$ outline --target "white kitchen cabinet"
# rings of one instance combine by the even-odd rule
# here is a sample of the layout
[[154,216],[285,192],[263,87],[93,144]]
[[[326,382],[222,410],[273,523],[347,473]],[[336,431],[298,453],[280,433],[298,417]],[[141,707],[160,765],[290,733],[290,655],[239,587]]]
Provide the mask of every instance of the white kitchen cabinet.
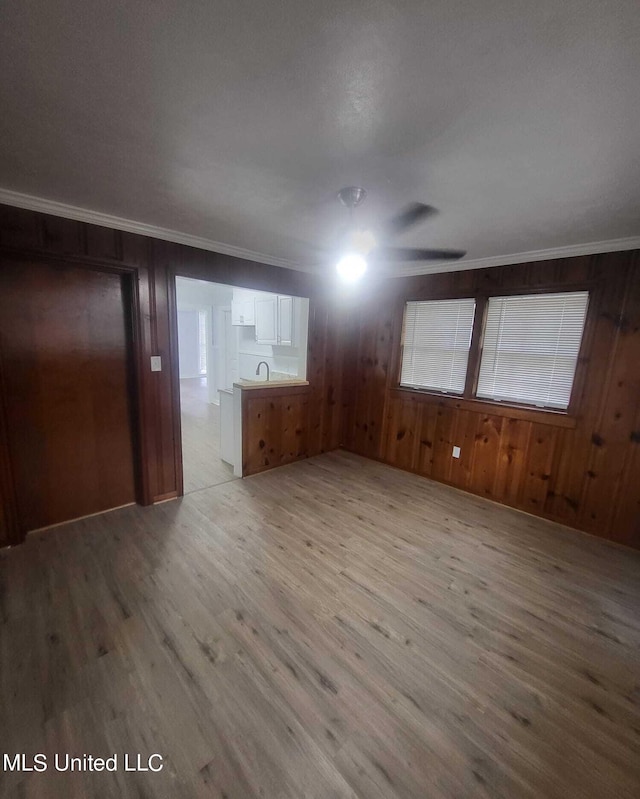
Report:
[[255,306],[254,302],[255,292],[247,290],[234,288],[231,306],[231,311],[232,325],[239,326],[255,326]]
[[294,340],[294,297],[281,295],[256,295],[255,302],[256,343],[286,346],[293,346]]
[[255,325],[255,312],[253,300],[232,300],[232,324],[236,326],[251,326]]
[[220,455],[222,460],[234,467],[235,453],[235,435],[234,412],[234,401],[233,390],[219,390],[220,404]]
[[293,346],[294,338],[294,299],[290,296],[284,296],[278,295],[277,300],[277,324],[278,344],[282,346]]
[[260,344],[278,344],[278,297],[275,295],[264,295],[255,297],[255,316],[256,342]]
[[234,289],[231,311],[232,325],[237,326],[255,326],[255,340],[257,344],[290,346],[294,346],[296,332],[295,317],[297,300],[291,296],[271,294],[240,289]]

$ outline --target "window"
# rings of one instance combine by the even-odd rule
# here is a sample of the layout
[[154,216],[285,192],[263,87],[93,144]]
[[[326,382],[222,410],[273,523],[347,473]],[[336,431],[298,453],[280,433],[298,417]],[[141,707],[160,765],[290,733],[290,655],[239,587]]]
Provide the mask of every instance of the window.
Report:
[[[565,411],[569,406],[586,317],[589,298],[587,290],[571,292],[408,302],[405,307],[400,385],[404,387],[460,395],[469,399],[479,399]],[[473,335],[476,307],[484,321],[482,335],[478,324]]]
[[459,394],[464,392],[475,309],[475,299],[407,302],[405,313],[401,378],[401,386],[422,388]]
[[517,402],[565,410],[569,403],[585,320],[589,292],[566,293],[489,298],[477,392],[478,397]]

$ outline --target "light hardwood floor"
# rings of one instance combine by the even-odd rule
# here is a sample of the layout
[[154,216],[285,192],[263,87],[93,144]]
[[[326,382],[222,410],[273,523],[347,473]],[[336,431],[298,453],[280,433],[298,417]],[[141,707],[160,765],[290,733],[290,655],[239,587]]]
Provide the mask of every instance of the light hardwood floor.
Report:
[[234,479],[233,468],[220,459],[220,406],[209,403],[206,378],[180,379],[184,493],[187,494],[200,489],[217,485]]
[[163,754],[166,768],[158,774],[4,774],[4,795],[11,797],[225,797],[390,799],[456,797],[631,799],[640,795],[640,554],[341,451],[193,493],[181,500],[149,508],[131,507],[30,536],[25,544],[0,555],[0,674],[1,739],[3,752]]

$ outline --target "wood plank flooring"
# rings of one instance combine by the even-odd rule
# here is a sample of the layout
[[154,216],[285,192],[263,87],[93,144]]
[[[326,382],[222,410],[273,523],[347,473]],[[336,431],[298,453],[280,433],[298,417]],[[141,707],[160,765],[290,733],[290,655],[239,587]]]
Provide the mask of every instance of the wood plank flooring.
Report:
[[206,378],[180,379],[180,390],[182,433],[184,494],[187,494],[200,489],[217,485],[234,479],[233,467],[220,459],[220,406],[208,403],[208,392]]
[[161,773],[1,773],[3,797],[221,797],[401,799],[466,797],[620,799],[640,797],[640,554],[345,452],[335,452],[148,508],[130,507],[28,537],[26,544],[0,554],[0,737],[3,752],[112,755],[161,753],[165,766]]

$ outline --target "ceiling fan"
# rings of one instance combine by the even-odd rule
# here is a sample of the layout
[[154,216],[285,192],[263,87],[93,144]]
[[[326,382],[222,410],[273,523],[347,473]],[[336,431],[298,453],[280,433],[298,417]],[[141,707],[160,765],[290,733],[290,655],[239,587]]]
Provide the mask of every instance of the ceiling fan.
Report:
[[366,271],[369,262],[405,262],[458,260],[467,253],[461,250],[413,248],[389,246],[388,241],[437,213],[437,209],[416,201],[407,205],[381,228],[377,236],[369,231],[357,229],[353,221],[354,211],[365,199],[366,191],[360,187],[350,186],[341,189],[337,195],[340,202],[350,210],[351,222],[348,232],[338,241],[338,259],[336,266],[339,276],[347,282],[356,282]]

